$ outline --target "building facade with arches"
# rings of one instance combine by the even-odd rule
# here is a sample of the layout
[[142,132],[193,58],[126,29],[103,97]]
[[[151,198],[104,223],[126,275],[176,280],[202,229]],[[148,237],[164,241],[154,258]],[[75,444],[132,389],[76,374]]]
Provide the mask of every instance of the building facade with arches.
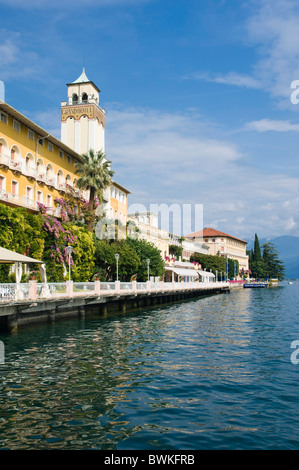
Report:
[[[81,76],[74,82],[68,85],[68,101],[61,104],[61,141],[52,135],[5,102],[0,100],[0,202],[13,206],[20,206],[37,213],[40,204],[46,206],[48,212],[59,217],[60,209],[54,200],[62,198],[70,189],[75,198],[89,199],[89,192],[80,190],[76,187],[77,178],[75,163],[82,159],[81,154],[87,153],[90,148],[96,151],[105,149],[104,133],[105,125],[105,112],[98,106],[99,90],[93,83],[88,80],[83,69]],[[125,188],[114,181],[112,187],[103,192],[103,208],[108,218],[119,219],[125,224],[127,220],[127,197],[130,192]]]
[[38,203],[45,205],[50,213],[59,216],[59,208],[54,204],[55,199],[62,197],[70,186],[76,190],[76,196],[85,196],[75,188],[76,174],[75,162],[80,161],[80,155],[67,146],[6,103],[0,101],[0,201],[13,206],[20,206],[32,211],[38,211]]

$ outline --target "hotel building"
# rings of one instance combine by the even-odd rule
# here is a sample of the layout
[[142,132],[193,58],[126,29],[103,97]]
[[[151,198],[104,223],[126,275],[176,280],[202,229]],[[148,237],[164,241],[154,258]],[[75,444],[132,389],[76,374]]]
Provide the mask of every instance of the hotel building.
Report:
[[186,239],[199,242],[203,242],[207,246],[209,247],[209,255],[219,256],[239,261],[239,274],[248,272],[249,267],[248,262],[248,256],[246,253],[246,248],[247,242],[234,236],[225,233],[211,228],[205,228],[202,230],[185,236]]
[[[34,212],[38,211],[38,203],[45,205],[49,213],[59,217],[59,205],[55,204],[55,199],[62,197],[69,189],[73,187],[75,197],[84,197],[87,201],[89,197],[88,191],[80,191],[76,186],[77,179],[75,163],[82,160],[81,153],[87,153],[91,148],[96,152],[104,149],[105,113],[99,106],[99,90],[93,83],[88,80],[84,71],[75,82],[68,84],[68,101],[61,104],[61,142],[4,101],[0,99],[0,202],[13,206],[20,206]],[[120,219],[125,224],[127,219],[127,197],[130,192],[118,183],[113,182],[112,186],[103,192],[103,199],[104,209],[107,217]]]
[[171,245],[181,246],[183,250],[182,253],[182,259],[189,260],[191,255],[195,253],[209,254],[209,250],[208,247],[201,243],[187,239],[185,239],[166,230],[159,228],[158,214],[150,212],[138,212],[134,214],[128,214],[129,227],[133,232],[135,227],[137,228],[137,237],[143,239],[144,239],[153,244],[159,249],[164,260],[170,256],[169,249]]

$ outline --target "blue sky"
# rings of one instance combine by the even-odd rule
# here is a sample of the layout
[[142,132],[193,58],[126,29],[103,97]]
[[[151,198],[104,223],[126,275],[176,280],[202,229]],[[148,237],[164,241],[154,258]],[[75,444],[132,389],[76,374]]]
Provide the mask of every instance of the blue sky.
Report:
[[115,179],[131,191],[129,205],[140,203],[149,208],[151,204],[203,204],[204,226],[209,226],[248,240],[256,233],[262,238],[289,234],[299,236],[299,181],[298,162],[299,104],[291,103],[291,83],[299,78],[299,51],[298,46],[299,16],[296,0],[200,0],[119,0],[51,1],[50,5],[44,0],[0,0],[0,78],[5,84],[5,98],[8,103],[60,138],[60,102],[66,99],[68,83],[79,77],[84,63],[87,75],[101,90],[101,105],[106,111],[106,152],[116,172]]

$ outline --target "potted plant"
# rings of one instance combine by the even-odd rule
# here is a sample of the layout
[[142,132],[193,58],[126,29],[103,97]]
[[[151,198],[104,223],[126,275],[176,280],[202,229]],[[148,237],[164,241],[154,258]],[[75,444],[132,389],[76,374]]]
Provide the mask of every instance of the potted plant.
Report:
[[101,272],[96,272],[98,273],[95,273],[93,277],[93,281],[100,280],[101,276]]
[[30,280],[36,280],[37,275],[37,271],[33,270],[31,271],[29,276]]

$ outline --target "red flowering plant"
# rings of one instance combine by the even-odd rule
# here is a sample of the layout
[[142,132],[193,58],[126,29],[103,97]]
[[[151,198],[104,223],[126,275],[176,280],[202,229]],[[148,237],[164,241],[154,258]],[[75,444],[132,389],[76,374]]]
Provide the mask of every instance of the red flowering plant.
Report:
[[[64,277],[65,266],[67,266],[69,261],[69,256],[67,250],[68,245],[74,246],[77,242],[77,237],[73,235],[71,231],[65,228],[60,220],[57,219],[53,216],[47,213],[47,209],[43,204],[38,204],[41,215],[43,219],[43,229],[46,233],[45,241],[44,258],[47,259],[47,272],[52,280],[59,281]],[[77,253],[74,248],[70,258],[70,262],[71,266],[74,266],[73,255]]]
[[74,222],[81,225],[88,225],[90,221],[97,223],[96,222],[100,213],[97,209],[100,204],[99,199],[95,195],[93,206],[91,210],[88,201],[76,190],[70,185],[66,183],[66,192],[63,197],[54,199],[55,204],[59,207],[59,216],[63,222]]

